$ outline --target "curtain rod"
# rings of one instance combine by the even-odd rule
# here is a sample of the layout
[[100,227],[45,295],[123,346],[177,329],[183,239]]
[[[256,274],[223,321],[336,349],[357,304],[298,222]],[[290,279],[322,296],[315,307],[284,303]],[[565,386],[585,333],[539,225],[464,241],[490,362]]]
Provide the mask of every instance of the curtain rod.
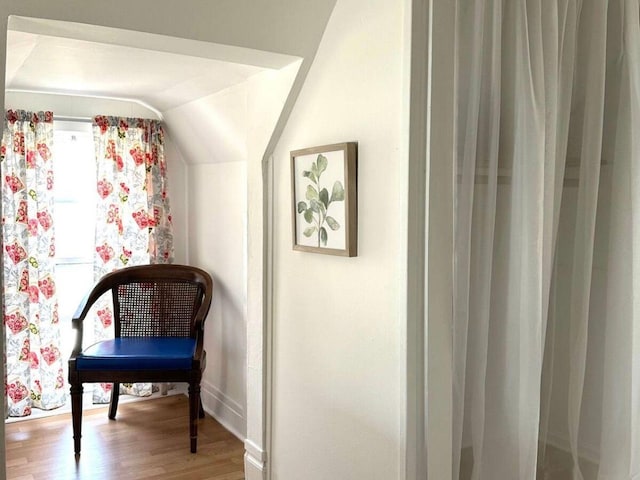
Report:
[[162,114],[158,109],[141,100],[130,98],[108,96],[102,95],[73,92],[47,91],[24,89],[20,89],[6,88],[4,92],[24,93],[52,95],[70,96],[108,100],[123,102],[128,102],[137,104],[147,109],[156,114],[157,120],[164,121],[164,118]]
[[55,111],[53,119],[55,123],[55,121],[77,122],[83,122],[89,123],[93,122],[93,117],[73,116],[55,115]]

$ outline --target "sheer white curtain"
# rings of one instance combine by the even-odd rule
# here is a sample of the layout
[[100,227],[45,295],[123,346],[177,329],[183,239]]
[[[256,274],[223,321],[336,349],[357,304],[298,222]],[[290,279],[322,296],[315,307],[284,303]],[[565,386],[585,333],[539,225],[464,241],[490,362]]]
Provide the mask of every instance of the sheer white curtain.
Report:
[[456,3],[456,154],[454,349],[454,478],[498,480],[555,478],[640,479],[640,15],[637,0],[461,0]]

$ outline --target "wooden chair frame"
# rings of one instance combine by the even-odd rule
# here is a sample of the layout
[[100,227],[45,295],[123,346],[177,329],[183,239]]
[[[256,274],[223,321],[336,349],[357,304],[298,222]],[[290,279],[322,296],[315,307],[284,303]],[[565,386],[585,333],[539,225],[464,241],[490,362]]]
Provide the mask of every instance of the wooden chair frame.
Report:
[[[206,353],[203,347],[203,329],[213,296],[213,280],[207,272],[198,268],[184,265],[157,264],[129,267],[105,275],[95,286],[79,306],[73,319],[73,327],[77,332],[75,345],[69,360],[69,379],[72,407],[74,450],[77,456],[80,452],[81,436],[83,383],[114,383],[108,415],[110,419],[115,419],[118,404],[120,383],[153,382],[185,382],[189,384],[190,447],[193,454],[197,449],[197,416],[204,416],[200,395],[200,384],[206,363]],[[195,339],[196,345],[190,368],[169,370],[152,368],[143,370],[135,369],[88,369],[78,368],[77,361],[83,354],[83,327],[85,318],[97,300],[110,290],[113,299],[115,338],[132,335],[122,335],[118,289],[129,284],[174,284],[179,282],[187,283],[198,286],[199,295],[194,304],[191,322],[190,337]],[[133,336],[145,336],[144,332]]]

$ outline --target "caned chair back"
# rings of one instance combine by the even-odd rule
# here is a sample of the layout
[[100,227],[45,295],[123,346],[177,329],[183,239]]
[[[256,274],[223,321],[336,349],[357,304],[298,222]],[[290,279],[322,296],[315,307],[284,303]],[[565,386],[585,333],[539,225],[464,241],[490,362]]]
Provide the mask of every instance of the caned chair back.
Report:
[[[83,383],[113,383],[109,417],[114,420],[118,404],[119,383],[152,382],[185,382],[189,384],[189,416],[191,451],[196,453],[197,437],[197,417],[204,414],[200,398],[200,384],[206,363],[206,353],[203,347],[203,328],[213,297],[213,279],[203,270],[192,266],[155,264],[130,267],[107,274],[100,279],[80,305],[72,321],[77,333],[76,342],[69,360],[69,379],[72,402],[72,414],[75,454],[80,453]],[[83,349],[83,324],[92,308],[104,296],[111,296],[115,338],[100,341]]]

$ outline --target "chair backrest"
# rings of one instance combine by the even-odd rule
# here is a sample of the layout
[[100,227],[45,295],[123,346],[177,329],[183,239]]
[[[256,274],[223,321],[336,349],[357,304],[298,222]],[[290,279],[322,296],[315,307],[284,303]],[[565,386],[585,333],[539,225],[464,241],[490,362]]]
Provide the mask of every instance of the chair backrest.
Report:
[[101,279],[99,283],[103,283],[101,290],[112,291],[115,337],[165,336],[178,337],[195,337],[198,331],[202,329],[211,303],[213,287],[213,282],[209,274],[195,267],[180,265],[157,264],[131,267],[112,272]]

